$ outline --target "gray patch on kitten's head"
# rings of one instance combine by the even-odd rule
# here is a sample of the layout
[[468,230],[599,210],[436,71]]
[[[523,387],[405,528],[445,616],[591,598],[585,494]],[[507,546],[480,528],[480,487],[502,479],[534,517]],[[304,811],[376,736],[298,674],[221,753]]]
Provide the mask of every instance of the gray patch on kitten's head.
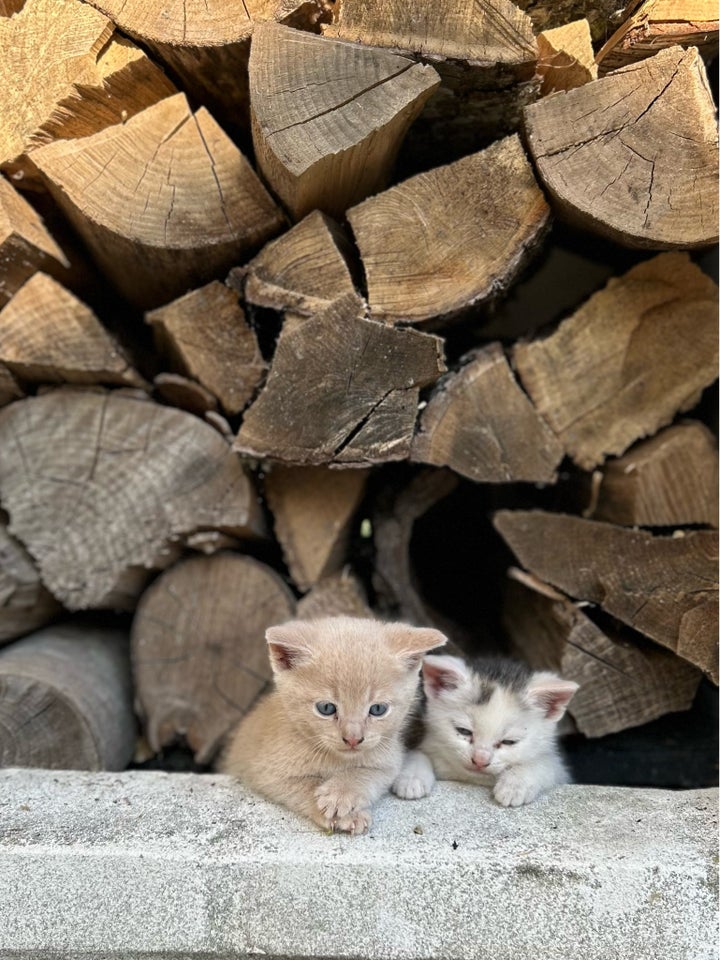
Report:
[[498,657],[474,658],[469,665],[470,669],[479,682],[477,704],[483,704],[488,702],[494,689],[494,685],[498,685],[515,693],[520,693],[526,688],[533,674],[532,670],[526,663],[508,658]]

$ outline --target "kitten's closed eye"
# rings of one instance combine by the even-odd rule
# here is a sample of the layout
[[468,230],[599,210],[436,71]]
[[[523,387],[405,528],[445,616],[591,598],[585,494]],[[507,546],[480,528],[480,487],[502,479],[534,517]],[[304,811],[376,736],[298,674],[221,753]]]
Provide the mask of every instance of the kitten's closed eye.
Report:
[[496,744],[496,747],[500,745],[509,746],[515,745],[518,741],[513,739],[504,739],[498,744]]
[[471,730],[465,728],[459,727],[455,727],[457,733],[464,737],[471,738],[473,735]]
[[336,714],[337,708],[334,703],[325,701],[315,703],[315,709],[317,713],[324,717],[330,717]]

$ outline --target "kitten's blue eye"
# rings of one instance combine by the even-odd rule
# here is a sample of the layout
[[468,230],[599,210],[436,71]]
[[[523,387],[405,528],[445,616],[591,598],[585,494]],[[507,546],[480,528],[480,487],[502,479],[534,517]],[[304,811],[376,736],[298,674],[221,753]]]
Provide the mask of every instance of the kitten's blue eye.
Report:
[[369,709],[369,713],[371,716],[378,717],[382,716],[387,713],[388,709],[388,705],[384,703],[373,703]]
[[472,731],[465,728],[460,727],[456,727],[456,732],[462,736],[467,737],[472,737]]
[[337,713],[337,709],[335,703],[324,701],[315,703],[315,707],[320,716],[329,717]]
[[514,745],[518,742],[515,740],[510,739],[506,739],[501,741],[501,745],[509,746]]

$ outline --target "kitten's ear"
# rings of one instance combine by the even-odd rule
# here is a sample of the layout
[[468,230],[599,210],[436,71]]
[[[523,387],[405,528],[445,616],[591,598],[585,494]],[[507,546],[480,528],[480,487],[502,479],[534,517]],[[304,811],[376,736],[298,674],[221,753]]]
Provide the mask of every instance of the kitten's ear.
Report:
[[281,625],[270,627],[266,632],[265,637],[268,644],[270,662],[273,672],[279,673],[293,668],[311,659],[311,651],[307,642],[305,630],[307,625],[298,621],[291,621]]
[[468,668],[464,661],[457,657],[446,655],[435,656],[431,655],[426,657],[423,662],[423,674],[424,688],[428,696],[441,697],[444,692],[454,690],[464,684],[469,676]]
[[438,630],[430,628],[418,628],[402,623],[385,624],[385,632],[392,649],[405,660],[409,669],[417,670],[422,662],[423,655],[429,650],[445,645],[448,638]]
[[535,675],[530,681],[526,691],[528,699],[532,705],[540,707],[544,712],[545,718],[555,722],[561,719],[572,697],[579,687],[577,683],[563,679],[554,674],[544,672]]

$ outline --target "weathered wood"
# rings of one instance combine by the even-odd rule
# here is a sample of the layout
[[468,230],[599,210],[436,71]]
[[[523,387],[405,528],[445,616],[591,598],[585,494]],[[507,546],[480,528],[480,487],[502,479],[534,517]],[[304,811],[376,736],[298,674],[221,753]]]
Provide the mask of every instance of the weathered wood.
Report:
[[120,346],[101,324],[91,309],[48,275],[38,272],[27,281],[0,312],[0,361],[20,380],[31,383],[61,382],[135,386],[141,388],[147,384],[131,365]]
[[36,566],[32,558],[24,548],[7,530],[7,516],[0,512],[0,645],[42,627],[60,615],[62,607],[43,586]]
[[261,355],[255,334],[247,323],[236,294],[222,283],[215,281],[145,315],[146,321],[152,325],[156,346],[179,373],[196,379],[218,399],[226,413],[236,414],[244,408],[253,396],[266,371],[266,365]]
[[375,615],[368,605],[365,591],[358,578],[347,567],[341,572],[320,580],[314,587],[297,602],[297,618],[307,620],[335,616],[348,616],[364,618],[371,618]]
[[538,34],[538,60],[537,73],[542,79],[540,91],[541,96],[545,96],[553,92],[570,90],[597,78],[598,70],[595,62],[588,19],[584,18]]
[[601,75],[654,55],[662,48],[675,45],[696,47],[707,61],[718,53],[718,5],[712,0],[631,0],[624,13],[626,19],[601,48],[596,57]]
[[182,86],[196,102],[207,106],[214,117],[224,125],[240,130],[249,124],[247,67],[253,26],[256,21],[272,19],[305,29],[317,29],[317,22],[328,16],[324,0],[180,0],[86,0],[110,17],[119,28],[147,48],[179,78]]
[[151,570],[164,568],[175,558],[185,536],[198,530],[215,529],[245,538],[263,533],[263,522],[253,485],[241,464],[215,430],[194,416],[114,391],[62,388],[14,403],[0,411],[0,497],[11,518],[10,530],[37,560],[44,584],[70,610],[107,607],[132,608]]
[[0,174],[0,262],[2,266],[0,273],[0,309],[4,306],[28,279],[39,270],[62,270],[70,265],[64,253],[46,229],[41,218],[22,196],[18,194],[4,177]]
[[4,406],[16,399],[20,399],[24,394],[18,383],[8,369],[0,364],[0,407]]
[[275,532],[283,551],[283,555],[293,581],[303,593],[322,579],[340,570],[346,559],[346,552],[352,521],[363,496],[369,471],[359,470],[331,470],[326,467],[283,467],[275,464],[266,474],[264,482],[265,499],[273,515]]
[[716,438],[704,425],[696,421],[686,421],[667,428],[652,438],[634,446],[621,458],[607,462],[597,481],[598,487],[594,505],[588,515],[595,519],[630,526],[676,526],[692,524],[707,524],[718,527],[718,455]]
[[670,652],[650,643],[634,641],[613,626],[599,627],[584,611],[562,594],[522,572],[511,570],[503,607],[503,622],[516,653],[535,670],[551,669],[581,685],[568,709],[579,730],[588,737],[598,737],[649,722],[665,714],[690,708],[702,675],[700,670]]
[[418,432],[413,441],[410,459],[439,466],[450,466],[455,472],[478,482],[507,482],[522,481],[553,482],[556,476],[555,470],[564,455],[563,448],[552,431],[539,416],[513,376],[501,345],[496,343],[469,353],[462,358],[460,369],[442,379],[434,389],[421,415]]
[[209,763],[226,733],[239,722],[272,677],[264,634],[267,628],[292,618],[295,611],[294,597],[281,578],[270,567],[240,554],[220,553],[210,557],[197,557],[182,562],[165,571],[143,595],[134,619],[131,636],[132,664],[137,699],[149,745],[156,752],[181,737],[190,745],[198,763]]
[[42,173],[55,200],[85,241],[101,269],[129,301],[143,308],[152,308],[227,272],[231,265],[249,254],[282,228],[283,218],[244,157],[204,108],[193,114],[184,95],[177,94],[145,110],[120,126],[111,127],[90,137],[52,143],[33,151],[32,159]]
[[258,165],[268,184],[297,221],[316,208],[340,217],[348,207],[386,186],[403,136],[440,80],[433,68],[387,52],[319,37],[270,22],[255,26],[249,64],[253,143]]
[[110,125],[120,123],[147,107],[177,92],[172,83],[144,52],[125,38],[115,35],[113,25],[108,18],[79,0],[27,0],[16,15],[0,22],[0,48],[11,53],[0,62],[0,166],[26,176],[30,171],[25,156],[41,143],[92,134]]
[[594,295],[549,336],[515,346],[512,359],[521,381],[539,413],[548,421],[568,453],[582,468],[589,469],[603,462],[606,456],[622,454],[634,441],[651,434],[697,403],[702,390],[717,377],[717,287],[684,253],[662,254],[638,265],[619,278],[611,279],[605,288]]
[[123,631],[71,622],[44,629],[0,651],[0,766],[27,766],[57,769],[123,770],[132,757],[136,726],[133,714],[127,638]]
[[388,323],[409,323],[435,326],[449,322],[490,300],[509,286],[543,236],[550,212],[517,136],[512,136],[468,157],[411,178],[347,211],[365,267],[371,316]]
[[515,0],[517,6],[527,13],[537,34],[541,32],[559,27],[583,17],[587,18],[590,25],[593,43],[604,42],[617,25],[621,3],[616,0]]
[[305,465],[329,463],[363,465],[408,458],[417,412],[419,389],[434,382],[444,370],[442,339],[412,330],[394,329],[363,317],[363,304],[355,294],[346,295],[333,303],[325,311],[312,316],[287,318],[280,335],[270,372],[259,398],[246,410],[234,449],[256,456]]
[[242,294],[247,302],[258,306],[305,315],[324,309],[334,300],[346,293],[354,293],[355,287],[348,263],[352,254],[350,242],[337,224],[320,211],[314,211],[278,238],[266,244],[258,255],[246,265],[232,270],[227,279],[228,284]]
[[160,373],[153,378],[154,393],[160,400],[200,417],[204,417],[206,413],[217,410],[217,399],[212,393],[199,383],[181,375],[170,373]]
[[718,639],[717,589],[718,531],[698,531],[678,536],[654,536],[650,533],[565,515],[531,511],[499,511],[494,518],[494,524],[522,565],[532,573],[575,599],[599,604],[605,611],[699,667],[717,684],[718,676],[717,643]]
[[526,138],[540,178],[551,197],[555,211],[570,222],[629,246],[659,249],[703,247],[718,240],[718,140],[715,109],[704,66],[697,50],[671,47],[653,57],[567,92],[565,96],[545,98],[525,109]]

